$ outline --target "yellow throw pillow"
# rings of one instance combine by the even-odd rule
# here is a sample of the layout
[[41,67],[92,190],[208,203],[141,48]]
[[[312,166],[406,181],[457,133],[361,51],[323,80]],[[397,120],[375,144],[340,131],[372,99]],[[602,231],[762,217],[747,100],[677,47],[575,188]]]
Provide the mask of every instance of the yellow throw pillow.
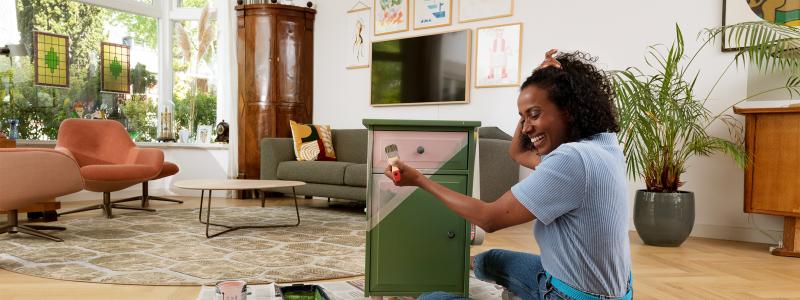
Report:
[[300,124],[290,119],[290,124],[294,145],[294,151],[298,161],[311,161],[315,160],[328,161],[335,161],[336,157],[333,146],[331,130],[329,125]]

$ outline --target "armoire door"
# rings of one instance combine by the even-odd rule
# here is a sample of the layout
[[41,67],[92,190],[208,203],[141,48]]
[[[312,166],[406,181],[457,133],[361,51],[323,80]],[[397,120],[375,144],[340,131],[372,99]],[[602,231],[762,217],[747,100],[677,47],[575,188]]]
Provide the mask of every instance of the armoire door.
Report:
[[275,16],[261,11],[248,11],[244,21],[245,31],[245,57],[244,71],[248,79],[244,83],[244,97],[240,103],[243,115],[238,119],[243,121],[240,126],[240,144],[239,152],[240,158],[244,158],[244,166],[240,165],[240,172],[244,171],[246,178],[257,178],[260,171],[260,139],[269,136],[275,136],[274,120],[275,112],[269,112],[269,101],[274,97],[274,70],[276,63],[274,57],[276,53],[274,48],[275,36],[274,32],[276,20]]

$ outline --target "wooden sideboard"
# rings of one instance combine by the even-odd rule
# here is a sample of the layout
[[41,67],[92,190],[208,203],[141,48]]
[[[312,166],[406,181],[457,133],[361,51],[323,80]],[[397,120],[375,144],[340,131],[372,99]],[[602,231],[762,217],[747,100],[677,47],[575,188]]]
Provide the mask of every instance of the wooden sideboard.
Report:
[[237,16],[238,109],[238,163],[240,178],[253,179],[260,179],[260,140],[265,137],[291,137],[289,119],[302,123],[311,123],[313,107],[313,33],[316,10],[313,9],[279,4],[248,4],[236,6]]
[[734,107],[734,112],[746,117],[745,133],[746,149],[751,161],[745,171],[744,204],[744,212],[784,216],[783,247],[774,250],[772,254],[782,256],[800,257],[800,106],[793,107],[781,106],[768,106],[758,107],[757,104],[751,103],[745,107]]

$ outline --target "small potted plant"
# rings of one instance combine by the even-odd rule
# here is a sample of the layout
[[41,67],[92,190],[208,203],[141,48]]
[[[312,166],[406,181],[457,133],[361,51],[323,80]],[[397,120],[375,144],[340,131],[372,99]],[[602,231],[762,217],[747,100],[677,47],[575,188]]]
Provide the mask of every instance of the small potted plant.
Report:
[[[646,189],[637,191],[634,206],[634,222],[637,232],[645,244],[659,246],[679,246],[687,239],[694,225],[694,193],[679,189],[683,184],[680,177],[686,170],[688,159],[696,155],[707,156],[716,152],[722,152],[732,157],[739,167],[745,167],[748,161],[747,155],[741,144],[741,124],[730,115],[722,114],[713,115],[705,106],[707,98],[696,97],[694,88],[699,74],[689,75],[686,70],[693,60],[684,55],[684,43],[680,28],[676,25],[677,40],[664,52],[662,47],[651,46],[646,60],[653,70],[653,74],[646,74],[635,67],[620,71],[613,71],[611,75],[620,121],[619,139],[625,153],[629,177],[644,179]],[[706,130],[712,123],[719,120],[735,128],[732,132],[737,142],[709,135]]]

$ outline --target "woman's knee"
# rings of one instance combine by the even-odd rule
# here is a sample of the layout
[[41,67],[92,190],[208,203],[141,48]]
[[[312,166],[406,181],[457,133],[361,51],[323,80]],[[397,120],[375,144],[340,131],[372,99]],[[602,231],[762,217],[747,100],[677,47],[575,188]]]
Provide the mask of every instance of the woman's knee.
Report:
[[501,259],[504,250],[496,249],[492,249],[487,251],[486,251],[479,254],[474,257],[472,263],[474,272],[477,278],[485,280],[490,280],[494,281],[494,278],[497,274],[497,268],[502,266]]

